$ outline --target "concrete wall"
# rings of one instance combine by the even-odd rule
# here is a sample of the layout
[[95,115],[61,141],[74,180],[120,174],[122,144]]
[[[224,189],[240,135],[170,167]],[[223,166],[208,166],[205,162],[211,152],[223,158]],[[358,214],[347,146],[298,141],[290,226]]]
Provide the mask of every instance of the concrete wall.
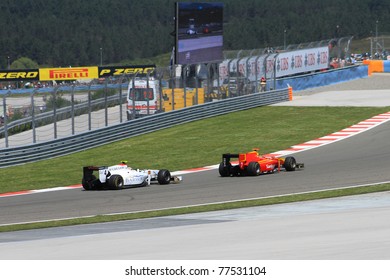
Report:
[[368,75],[370,75],[374,72],[379,72],[379,73],[383,72],[387,72],[390,73],[390,61],[386,60],[367,60],[363,61],[363,63],[368,66]]
[[[333,84],[366,77],[368,76],[368,65],[361,65],[359,66],[355,66],[337,69],[325,72],[318,72],[313,74],[309,74],[304,76],[294,77],[281,79],[276,81],[275,85],[277,90],[291,86],[295,92],[296,91]],[[270,87],[274,88],[271,81]]]
[[384,68],[384,72],[389,72],[390,74],[390,61],[386,60],[384,62],[383,60]]

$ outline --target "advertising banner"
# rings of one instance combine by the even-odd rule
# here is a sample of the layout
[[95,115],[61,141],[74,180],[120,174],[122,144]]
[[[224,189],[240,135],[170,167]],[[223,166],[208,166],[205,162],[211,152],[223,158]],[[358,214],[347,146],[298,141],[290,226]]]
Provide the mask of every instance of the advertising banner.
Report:
[[267,79],[274,78],[275,78],[275,66],[276,58],[279,54],[272,53],[272,54],[267,55],[265,63],[265,76]]
[[21,70],[0,70],[0,82],[7,81],[15,81],[34,80],[39,80],[39,70],[37,69],[23,69]]
[[248,68],[248,72],[247,76],[250,81],[253,81],[260,80],[260,78],[264,76],[265,78],[265,68],[264,61],[266,57],[266,55],[263,55],[259,57],[250,57],[247,61]]
[[40,75],[39,79],[42,81],[51,81],[55,80],[60,81],[70,80],[89,79],[93,79],[98,78],[98,67],[83,67],[61,68],[43,68],[39,69],[39,75]]
[[[299,50],[283,53],[279,53],[276,58],[275,76],[278,77],[293,75],[306,72],[310,72],[328,68],[329,60],[329,50],[327,46],[325,47],[315,48]],[[268,66],[267,69],[268,72]]]
[[[265,60],[268,55],[263,55],[260,56],[245,57],[241,59],[233,59],[229,60],[229,59],[222,61],[219,65],[219,74],[220,82],[223,82],[229,76],[227,75],[234,76],[239,76],[248,78],[249,80],[253,82],[260,79],[262,77],[267,75],[265,69],[267,65],[265,64]],[[268,76],[270,76],[273,72],[274,56],[272,56],[268,64],[269,71]]]
[[98,68],[98,72],[99,78],[112,76],[123,75],[129,75],[146,76],[147,74],[151,75],[155,70],[155,65],[138,65],[136,66],[99,66]]
[[133,66],[90,66],[80,67],[58,68],[23,69],[17,70],[0,70],[0,82],[23,81],[33,80],[38,81],[70,81],[75,80],[105,78],[105,77],[121,75],[135,75],[139,77],[146,76],[147,74],[152,75],[154,74],[156,67],[155,65],[137,65]]

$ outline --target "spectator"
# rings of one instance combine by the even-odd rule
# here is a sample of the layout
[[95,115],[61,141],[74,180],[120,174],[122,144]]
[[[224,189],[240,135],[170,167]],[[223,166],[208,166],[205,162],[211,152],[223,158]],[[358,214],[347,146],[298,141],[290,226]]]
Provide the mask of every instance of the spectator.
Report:
[[260,90],[261,92],[265,92],[266,91],[266,87],[267,83],[266,78],[263,76],[260,81]]

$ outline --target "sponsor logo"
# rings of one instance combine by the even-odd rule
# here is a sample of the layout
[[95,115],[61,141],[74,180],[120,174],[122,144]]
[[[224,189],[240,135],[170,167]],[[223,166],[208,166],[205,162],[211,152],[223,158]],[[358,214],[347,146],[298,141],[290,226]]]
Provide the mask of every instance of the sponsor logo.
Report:
[[125,166],[112,166],[114,167],[109,167],[108,170],[112,171],[126,169],[129,167]]
[[155,70],[155,66],[136,67],[132,67],[120,66],[118,67],[99,67],[99,77],[103,77],[119,75],[134,75],[136,74],[141,75],[145,75],[150,74]]
[[57,80],[76,79],[89,78],[89,73],[88,68],[79,68],[75,69],[55,69],[49,70],[49,78],[52,79]]
[[135,177],[125,178],[125,185],[141,184],[145,180],[146,176],[142,175],[139,175]]
[[38,79],[39,73],[37,70],[33,70],[31,71],[12,71],[0,72],[0,80],[6,80],[33,79]]
[[39,69],[40,76],[40,80],[68,80],[89,79],[93,79],[98,77],[98,67],[76,67],[72,68],[49,68]]

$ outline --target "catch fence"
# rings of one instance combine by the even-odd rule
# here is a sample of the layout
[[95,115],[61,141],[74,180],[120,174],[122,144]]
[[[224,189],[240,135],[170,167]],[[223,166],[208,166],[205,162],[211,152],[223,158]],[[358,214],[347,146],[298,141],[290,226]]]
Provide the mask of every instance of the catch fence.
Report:
[[[16,89],[0,90],[2,105],[0,109],[0,149],[5,149],[55,140],[124,123],[140,116],[135,113],[143,110],[143,116],[172,111],[196,105],[203,104],[270,91],[279,90],[277,80],[281,78],[319,71],[330,68],[348,66],[346,59],[349,55],[349,47],[353,37],[348,37],[296,45],[290,45],[285,48],[269,48],[225,53],[226,58],[220,63],[215,63],[158,68],[142,77],[137,75],[125,75],[93,80],[87,83],[75,83],[33,88],[26,88],[22,84]],[[158,96],[158,100],[154,105],[147,97],[143,109],[136,108],[135,98],[129,89],[140,79],[155,80],[155,86],[148,84],[145,88],[153,88]],[[267,79],[264,87],[259,83],[263,76]],[[332,64],[332,58],[337,58],[337,64]],[[157,108],[152,109],[152,104]]]

